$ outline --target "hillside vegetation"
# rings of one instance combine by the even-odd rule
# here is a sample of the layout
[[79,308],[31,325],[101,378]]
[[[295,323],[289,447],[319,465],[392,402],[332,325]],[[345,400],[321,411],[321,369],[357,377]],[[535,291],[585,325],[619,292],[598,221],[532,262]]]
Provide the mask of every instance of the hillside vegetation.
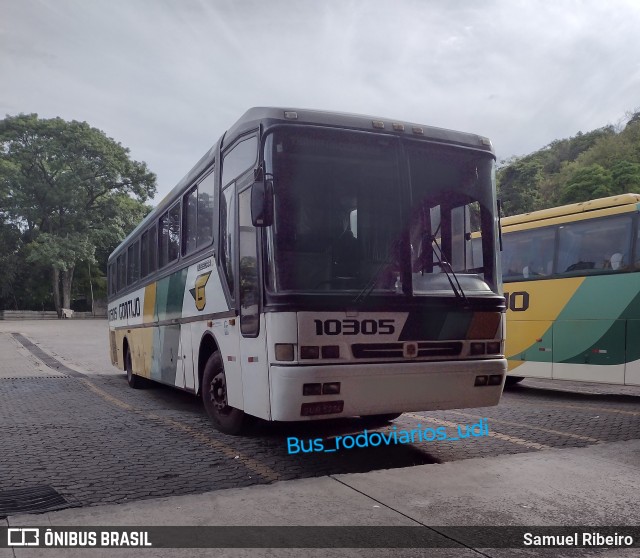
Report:
[[608,126],[585,133],[578,132],[575,136],[568,139],[556,140],[547,146],[529,155],[508,160],[500,166],[497,175],[499,196],[503,202],[503,215],[511,215],[628,192],[640,193],[640,112],[636,112],[621,130]]

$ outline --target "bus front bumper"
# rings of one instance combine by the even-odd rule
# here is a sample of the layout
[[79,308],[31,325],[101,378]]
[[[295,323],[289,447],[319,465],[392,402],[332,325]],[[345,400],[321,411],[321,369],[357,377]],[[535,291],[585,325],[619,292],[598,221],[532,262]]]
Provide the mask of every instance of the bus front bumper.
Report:
[[[272,420],[287,421],[314,420],[350,416],[358,416],[444,409],[481,407],[497,405],[500,399],[507,370],[507,359],[492,360],[390,363],[312,366],[294,365],[290,366],[270,365],[270,399]],[[302,395],[306,384],[317,384],[307,390],[322,389],[324,384],[340,384],[339,393],[322,395]],[[477,385],[477,376],[498,376],[502,376],[499,385]],[[324,402],[329,405],[304,405]]]

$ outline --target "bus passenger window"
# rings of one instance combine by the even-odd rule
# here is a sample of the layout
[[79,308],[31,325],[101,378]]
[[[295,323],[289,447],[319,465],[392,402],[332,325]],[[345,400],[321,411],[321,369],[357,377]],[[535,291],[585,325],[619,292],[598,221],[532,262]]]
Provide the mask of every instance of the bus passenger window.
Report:
[[172,262],[178,258],[180,249],[180,204],[176,203],[169,211],[168,218],[168,262]]
[[183,223],[183,254],[187,254],[192,252],[196,249],[197,227],[197,217],[198,213],[197,209],[198,197],[198,192],[196,188],[194,188],[184,197],[183,206],[184,210]]
[[149,231],[147,231],[141,236],[140,247],[140,273],[142,278],[146,277],[149,273],[148,257],[149,251]]
[[213,237],[214,192],[214,179],[215,173],[211,172],[198,186],[197,219],[197,239],[196,243],[198,248],[208,244],[212,241]]
[[148,264],[148,269],[149,273],[154,273],[157,269],[157,249],[158,245],[157,238],[157,227],[155,224],[148,230],[149,236],[149,241]]
[[126,278],[125,253],[123,252],[117,259],[117,290],[120,291],[126,287]]
[[629,253],[632,218],[625,216],[619,216],[571,223],[559,228],[559,271],[568,273],[577,272],[584,274],[606,271],[619,271],[625,266],[625,254]]
[[160,217],[158,229],[158,267],[161,268],[168,264],[168,257],[168,212],[166,212]]
[[132,245],[128,247],[127,254],[127,285],[130,285],[138,281],[139,277],[139,241],[137,241]]

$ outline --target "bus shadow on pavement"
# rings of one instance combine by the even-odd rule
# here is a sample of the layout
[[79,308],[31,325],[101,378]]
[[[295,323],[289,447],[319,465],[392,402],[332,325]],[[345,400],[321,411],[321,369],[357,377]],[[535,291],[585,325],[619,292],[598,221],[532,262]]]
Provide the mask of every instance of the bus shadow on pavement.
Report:
[[[542,399],[569,400],[577,402],[592,403],[624,403],[637,405],[640,401],[640,386],[611,386],[591,383],[587,385],[583,383],[576,385],[575,389],[568,385],[531,385],[520,383],[505,389],[505,393],[516,395],[523,395],[529,398]],[[619,389],[637,389],[637,394],[619,393]],[[600,390],[596,393],[585,391],[587,389],[595,389]],[[612,388],[610,392],[604,392],[608,387]]]
[[[181,412],[204,419],[198,430],[202,433],[224,442],[238,451],[261,461],[266,461],[284,479],[301,478],[334,474],[368,472],[373,470],[399,468],[438,463],[442,462],[417,445],[398,443],[373,447],[363,447],[355,446],[351,449],[341,448],[335,451],[288,452],[287,439],[292,437],[305,441],[306,448],[309,440],[322,439],[329,451],[336,437],[357,436],[365,431],[388,433],[395,427],[400,431],[403,427],[393,422],[381,422],[374,425],[359,417],[336,418],[301,422],[271,422],[253,417],[249,418],[246,428],[241,436],[230,436],[217,431],[206,415],[201,398],[191,393],[151,381],[141,392],[153,403],[154,412],[159,414]],[[125,376],[112,379],[113,384],[128,389]]]

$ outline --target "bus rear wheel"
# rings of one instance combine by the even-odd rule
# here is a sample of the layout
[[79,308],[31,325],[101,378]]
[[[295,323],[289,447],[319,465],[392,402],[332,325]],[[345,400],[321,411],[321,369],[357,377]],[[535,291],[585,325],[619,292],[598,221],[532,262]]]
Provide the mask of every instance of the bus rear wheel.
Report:
[[125,364],[127,380],[128,384],[131,388],[138,389],[143,388],[143,379],[133,374],[132,367],[132,359],[130,350],[127,347],[127,351],[125,357]]
[[205,409],[208,415],[216,428],[220,431],[227,434],[236,435],[242,431],[245,421],[245,415],[243,411],[232,407],[228,404],[226,376],[224,370],[221,356],[219,352],[215,352],[208,360],[203,374],[202,397]]

